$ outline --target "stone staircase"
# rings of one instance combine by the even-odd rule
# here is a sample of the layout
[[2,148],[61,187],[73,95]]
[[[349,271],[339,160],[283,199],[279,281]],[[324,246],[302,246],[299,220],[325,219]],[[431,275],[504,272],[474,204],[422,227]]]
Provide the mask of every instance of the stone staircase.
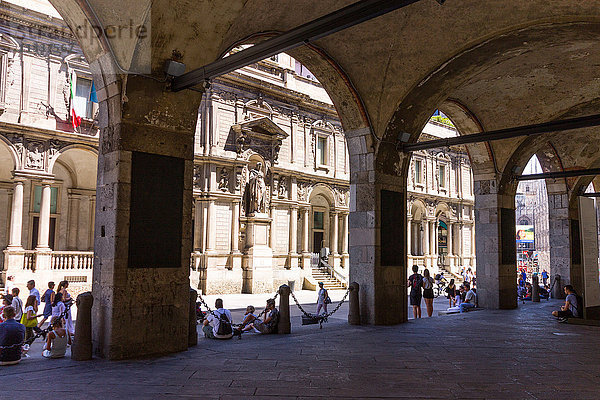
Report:
[[453,278],[457,284],[462,284],[463,280],[463,278],[461,275],[451,272],[449,268],[445,267],[445,266],[440,265],[438,266],[441,272],[442,271],[443,271],[445,277],[448,281]]
[[323,282],[325,289],[330,290],[335,290],[346,289],[346,284],[340,281],[330,274],[326,268],[312,267],[312,277],[318,282]]

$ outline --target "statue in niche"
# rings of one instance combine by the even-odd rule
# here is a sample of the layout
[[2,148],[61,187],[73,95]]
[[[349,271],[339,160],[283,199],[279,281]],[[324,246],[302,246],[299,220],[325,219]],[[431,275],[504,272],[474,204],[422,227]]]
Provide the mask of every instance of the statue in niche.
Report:
[[27,153],[26,163],[26,167],[28,168],[42,170],[44,167],[44,159],[43,161],[44,156],[41,144],[34,144],[30,146],[30,147]]
[[218,188],[222,191],[229,191],[229,173],[226,168],[223,167],[220,172],[220,179],[218,184]]
[[258,162],[255,168],[251,170],[249,174],[248,191],[248,204],[247,215],[252,215],[255,213],[261,213],[265,212],[265,202],[266,188],[262,163]]
[[281,198],[286,198],[287,196],[287,181],[285,177],[280,177],[278,189],[278,197]]

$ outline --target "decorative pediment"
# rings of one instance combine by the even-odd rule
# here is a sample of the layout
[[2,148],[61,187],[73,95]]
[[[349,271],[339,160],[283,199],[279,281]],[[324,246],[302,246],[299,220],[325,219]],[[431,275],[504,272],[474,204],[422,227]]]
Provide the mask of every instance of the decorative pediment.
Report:
[[0,47],[6,49],[6,48],[14,50],[18,49],[20,47],[18,42],[12,37],[8,35],[1,33],[0,34]]
[[266,160],[276,163],[280,149],[284,139],[288,137],[287,133],[268,117],[262,117],[233,125],[232,128],[236,135],[235,139],[237,151],[240,155],[246,151],[251,150],[261,155]]

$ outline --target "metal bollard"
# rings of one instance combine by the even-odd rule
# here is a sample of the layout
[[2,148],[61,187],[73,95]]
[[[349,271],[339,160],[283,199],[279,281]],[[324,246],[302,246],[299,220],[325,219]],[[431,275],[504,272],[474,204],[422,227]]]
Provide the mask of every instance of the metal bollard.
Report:
[[289,303],[289,299],[291,290],[289,286],[284,284],[280,286],[278,290],[279,296],[279,311],[280,315],[278,325],[278,334],[290,334],[291,332],[290,308]]
[[556,274],[554,279],[556,280],[552,283],[553,288],[552,293],[552,297],[555,299],[559,299],[564,298],[563,289],[562,287],[561,276],[560,274]]
[[85,292],[77,296],[76,302],[77,310],[77,315],[75,335],[71,351],[71,359],[78,361],[92,360],[92,330],[91,313],[93,302],[93,297],[91,292]]
[[188,347],[197,345],[198,341],[197,324],[196,307],[196,303],[198,296],[198,292],[192,288],[190,288],[189,297],[190,308],[189,309],[189,317],[188,340]]
[[539,279],[538,275],[533,275],[532,278],[532,302],[540,302],[539,289]]
[[360,315],[359,294],[359,284],[353,281],[349,286],[349,304],[348,319],[348,323],[352,325],[361,325]]

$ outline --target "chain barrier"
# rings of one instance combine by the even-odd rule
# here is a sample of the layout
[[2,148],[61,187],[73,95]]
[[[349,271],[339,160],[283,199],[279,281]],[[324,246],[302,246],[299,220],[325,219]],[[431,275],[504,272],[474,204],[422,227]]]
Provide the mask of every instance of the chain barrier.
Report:
[[339,309],[345,301],[351,289],[348,288],[342,299],[336,306],[333,310],[327,313],[323,314],[316,315],[311,313],[306,312],[299,302],[295,295],[293,291],[290,291],[291,296],[299,309],[306,317],[318,321],[321,330],[323,322],[328,322],[328,317],[329,317],[339,310]]

